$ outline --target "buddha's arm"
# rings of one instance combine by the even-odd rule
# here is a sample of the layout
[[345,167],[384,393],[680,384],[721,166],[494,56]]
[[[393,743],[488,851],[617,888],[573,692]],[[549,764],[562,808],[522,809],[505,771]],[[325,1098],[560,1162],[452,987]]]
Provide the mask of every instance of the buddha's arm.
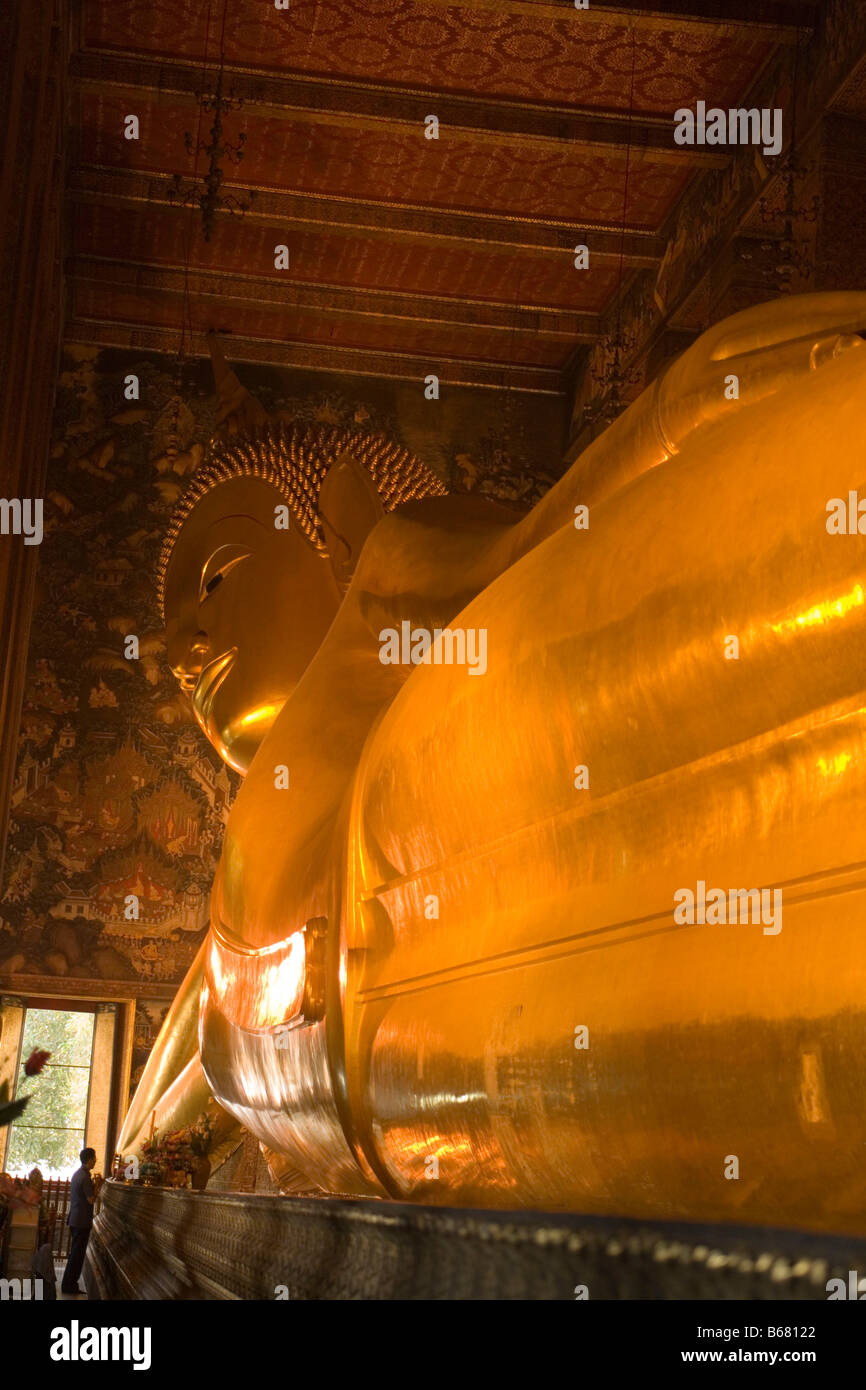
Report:
[[[417,622],[445,623],[475,595],[466,577],[475,556],[513,524],[513,513],[481,500],[442,498],[431,514],[408,507],[406,515],[386,517],[370,538],[338,618],[248,774],[249,791],[237,797],[227,834],[228,846],[212,894],[212,913],[229,936],[253,930],[269,940],[288,934],[287,903],[303,920],[322,911],[317,888],[333,822],[373,722],[401,687],[411,668],[384,666],[378,661],[378,628],[410,618]],[[204,959],[207,943],[203,943],[164,1021],[127,1115],[119,1143],[121,1153],[135,1153],[155,1114],[157,1128],[172,1130],[187,1122],[187,1112],[203,1110],[210,1094],[200,1067],[197,1028]],[[254,904],[243,873],[250,836],[258,843],[274,838],[268,850],[274,865],[286,864],[289,881],[274,898],[271,913]],[[289,766],[293,794],[287,802],[274,788],[274,765],[279,761]],[[273,807],[273,814],[261,815],[262,794]]]
[[[223,933],[259,947],[283,939],[312,917],[329,914],[325,894],[335,821],[372,727],[410,675],[413,667],[381,664],[379,630],[407,619],[430,626],[447,624],[478,593],[466,580],[479,551],[512,524],[510,514],[467,500],[467,507],[453,516],[450,530],[440,514],[409,519],[396,513],[384,519],[370,536],[339,614],[304,676],[286,704],[251,766],[233,808],[212,900],[212,919]],[[277,785],[276,769],[287,768],[289,787]],[[252,866],[270,865],[266,883]]]
[[240,1130],[237,1122],[214,1101],[201,1069],[197,1034],[199,1002],[206,942],[200,948],[166,1016],[145,1067],[118,1141],[118,1151],[125,1156],[140,1154],[142,1142],[153,1129],[165,1134],[191,1123],[202,1113],[207,1112],[216,1120],[212,1153],[217,1156],[220,1147],[230,1143]]
[[119,1151],[124,1154],[133,1152],[138,1135],[149,1126],[151,1115],[160,1098],[192,1059],[198,1055],[197,1033],[198,999],[201,985],[205,947],[203,942],[163,1022],[126,1116],[118,1144]]

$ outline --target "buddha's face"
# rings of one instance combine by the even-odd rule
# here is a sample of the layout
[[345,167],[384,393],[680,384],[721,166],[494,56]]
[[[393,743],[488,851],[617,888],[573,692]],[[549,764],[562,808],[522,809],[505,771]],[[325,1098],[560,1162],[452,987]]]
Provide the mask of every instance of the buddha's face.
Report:
[[275,508],[285,500],[270,485],[252,478],[239,478],[217,486],[194,507],[180,532],[166,572],[165,597],[166,633],[169,661],[184,690],[190,692],[196,717],[211,744],[228,764],[245,775],[255,753],[317,651],[339,607],[340,597],[328,560],[316,553],[293,520],[288,530],[275,529]]

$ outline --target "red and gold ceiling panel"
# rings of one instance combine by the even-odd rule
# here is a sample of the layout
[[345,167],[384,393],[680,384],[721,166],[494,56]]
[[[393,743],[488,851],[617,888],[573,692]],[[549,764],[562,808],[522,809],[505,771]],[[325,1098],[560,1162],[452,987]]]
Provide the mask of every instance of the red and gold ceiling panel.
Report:
[[[672,142],[672,113],[701,99],[717,106],[741,105],[791,34],[755,24],[737,7],[737,23],[726,23],[721,0],[711,0],[719,22],[701,20],[702,0],[690,0],[691,20],[678,0],[657,0],[650,18],[645,4],[592,5],[506,0],[291,0],[287,11],[257,0],[77,0],[79,52],[73,63],[73,310],[80,320],[129,329],[164,333],[183,318],[182,286],[189,288],[188,316],[195,327],[218,325],[267,358],[282,343],[338,346],[365,371],[364,352],[387,364],[404,356],[410,374],[423,354],[479,367],[474,380],[483,385],[502,367],[548,374],[565,391],[579,351],[597,331],[610,331],[610,307],[636,274],[652,275],[675,231],[679,208],[692,180],[710,175],[726,154],[680,148]],[[198,107],[194,94],[212,93],[221,57],[247,102],[224,117],[223,142],[245,141],[241,164],[220,157],[223,194],[256,187],[261,197],[242,221],[218,212],[211,240],[205,243],[199,214],[165,202],[173,174],[202,189],[207,156],[187,152],[185,134],[206,145],[213,117]],[[572,247],[584,242],[590,247],[590,270],[575,270]],[[440,116],[439,139],[424,139],[423,112]],[[289,247],[290,268],[274,269],[275,246]],[[124,117],[138,116],[138,139],[124,139]]]
[[[634,48],[631,28],[584,11],[538,5],[539,15],[403,0],[291,0],[290,9],[278,12],[268,0],[230,0],[225,12],[224,48],[232,64],[256,68],[484,95],[621,111],[629,108],[634,68],[634,110],[665,115],[702,97],[722,106],[740,95],[754,77],[769,51],[768,40],[743,34],[735,37],[686,27],[642,28]],[[85,13],[85,41],[88,47],[129,50],[153,57],[215,62],[221,48],[223,0],[89,0]]]
[[[373,201],[397,199],[404,203],[532,217],[620,224],[624,216],[630,226],[654,229],[663,221],[688,178],[690,167],[685,159],[681,167],[639,152],[602,151],[564,143],[553,148],[476,141],[444,131],[438,141],[425,140],[422,128],[374,130],[262,117],[249,108],[225,119],[225,139],[235,143],[241,130],[246,133],[243,162],[226,168],[227,182]],[[198,136],[196,108],[137,102],[141,138],[125,140],[122,121],[130,108],[129,96],[86,94],[82,101],[82,161],[87,164],[192,176],[196,159],[185,149],[185,131]]]
[[[532,250],[472,249],[445,243],[439,246],[367,236],[299,232],[256,224],[248,219],[220,218],[210,244],[202,241],[197,215],[167,208],[129,208],[82,205],[76,217],[74,244],[75,254],[183,267],[191,244],[195,246],[195,266],[247,278],[253,277],[451,297],[513,305],[537,305],[599,313],[619,278],[616,262],[598,263],[591,274],[575,269],[570,251],[540,256]],[[274,269],[274,247],[287,244],[290,255],[289,270]]]

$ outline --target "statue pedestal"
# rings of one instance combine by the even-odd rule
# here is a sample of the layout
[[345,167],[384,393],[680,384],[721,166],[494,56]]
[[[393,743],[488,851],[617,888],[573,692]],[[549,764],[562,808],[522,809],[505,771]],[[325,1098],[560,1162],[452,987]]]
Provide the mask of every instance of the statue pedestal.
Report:
[[305,1300],[311,1299],[442,1300],[576,1299],[575,1290],[585,1285],[589,1299],[700,1299],[827,1300],[826,1282],[833,1276],[847,1281],[849,1269],[866,1273],[866,1241],[768,1229],[643,1222],[534,1212],[499,1212],[435,1208],[385,1202],[195,1192],[106,1183],[89,1244],[86,1280],[90,1298],[130,1299]]

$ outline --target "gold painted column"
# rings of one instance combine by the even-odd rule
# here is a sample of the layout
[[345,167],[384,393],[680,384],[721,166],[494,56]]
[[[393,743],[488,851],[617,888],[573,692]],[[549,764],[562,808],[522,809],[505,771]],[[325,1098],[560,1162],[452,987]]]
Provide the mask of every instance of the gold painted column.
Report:
[[[0,1087],[4,1082],[8,1082],[10,1099],[14,1098],[16,1078],[18,1069],[26,1008],[26,1004],[24,1000],[15,996],[4,995],[0,997]],[[7,1148],[12,1126],[7,1126],[0,1130],[0,1172],[5,1169]]]
[[117,1009],[114,1003],[101,1003],[96,1005],[91,1060],[90,1081],[85,1129],[85,1145],[96,1150],[97,1158],[96,1170],[105,1174],[110,1173],[112,1156],[106,1152],[109,1126],[113,1059],[114,1055]]

